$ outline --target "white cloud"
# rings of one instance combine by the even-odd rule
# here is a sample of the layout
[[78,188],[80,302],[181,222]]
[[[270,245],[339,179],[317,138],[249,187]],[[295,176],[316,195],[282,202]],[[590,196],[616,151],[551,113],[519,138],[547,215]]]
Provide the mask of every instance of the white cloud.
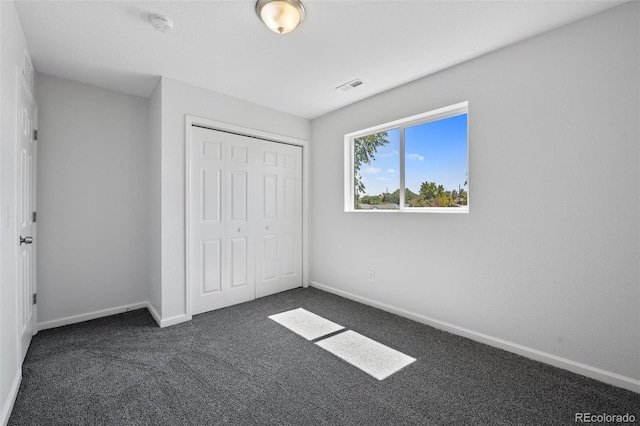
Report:
[[409,159],[423,161],[424,159],[424,157],[418,154],[413,154],[413,153],[408,155]]
[[387,173],[394,173],[397,172],[393,169],[387,169]]
[[392,152],[390,153],[377,153],[376,156],[382,158],[386,158],[396,156],[400,153],[396,150],[392,150]]
[[373,174],[380,173],[382,170],[380,168],[371,166],[371,167],[364,168],[362,171],[364,173],[369,173]]

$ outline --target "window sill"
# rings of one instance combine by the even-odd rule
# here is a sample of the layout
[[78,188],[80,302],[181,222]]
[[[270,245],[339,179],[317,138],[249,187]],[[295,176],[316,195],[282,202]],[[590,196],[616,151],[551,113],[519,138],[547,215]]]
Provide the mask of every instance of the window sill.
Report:
[[345,213],[372,214],[388,213],[403,214],[407,213],[412,214],[418,213],[421,214],[469,214],[469,208],[442,208],[434,207],[432,208],[412,208],[390,209],[355,209],[345,210]]

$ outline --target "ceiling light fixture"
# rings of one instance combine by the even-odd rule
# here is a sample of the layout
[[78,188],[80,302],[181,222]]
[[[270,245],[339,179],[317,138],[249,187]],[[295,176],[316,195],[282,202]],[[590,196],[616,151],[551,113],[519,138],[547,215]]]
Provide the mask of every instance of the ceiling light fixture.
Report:
[[299,0],[258,0],[255,8],[257,14],[266,26],[272,31],[280,34],[284,34],[289,32],[296,28],[305,17],[305,10],[302,4]]

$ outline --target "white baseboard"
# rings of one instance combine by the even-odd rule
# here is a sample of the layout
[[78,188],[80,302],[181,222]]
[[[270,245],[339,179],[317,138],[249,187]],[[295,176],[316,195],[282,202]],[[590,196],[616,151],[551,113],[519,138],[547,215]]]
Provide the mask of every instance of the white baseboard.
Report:
[[140,302],[132,304],[81,314],[44,322],[38,323],[38,331],[64,326],[122,313],[138,309],[146,308],[150,313],[158,325],[162,328],[170,326],[187,321],[188,319],[186,314],[182,314],[167,318],[162,318],[161,316],[149,302]]
[[12,384],[10,388],[9,393],[6,400],[1,402],[2,404],[2,409],[0,412],[0,425],[5,426],[8,424],[8,421],[15,403],[20,385],[22,377],[21,373],[21,369],[18,369],[15,376]]
[[161,328],[162,328],[178,324],[184,322],[188,320],[186,314],[180,314],[164,319],[162,319],[159,324]]
[[162,320],[161,316],[155,309],[153,305],[149,302],[147,304],[147,308],[150,313],[160,328],[161,326],[162,328]]
[[635,392],[640,394],[640,380],[635,379],[601,369],[511,342],[419,314],[338,289],[311,280],[311,286],[385,311],[431,326],[435,328],[495,347],[578,374],[609,384]]
[[189,319],[186,314],[182,314],[174,316],[169,318],[163,319],[162,317],[156,310],[150,302],[148,302],[147,305],[148,310],[151,314],[158,325],[158,326],[162,328],[178,324],[184,322],[188,321]]
[[146,301],[112,308],[110,308],[91,312],[43,322],[38,323],[38,331],[42,330],[59,327],[109,316],[133,310],[144,308],[148,308],[149,305]]
[[188,321],[187,314],[182,314],[174,316],[169,318],[163,319],[161,315],[157,312],[151,303],[147,303],[147,308],[155,320],[159,327],[163,328],[187,321]]

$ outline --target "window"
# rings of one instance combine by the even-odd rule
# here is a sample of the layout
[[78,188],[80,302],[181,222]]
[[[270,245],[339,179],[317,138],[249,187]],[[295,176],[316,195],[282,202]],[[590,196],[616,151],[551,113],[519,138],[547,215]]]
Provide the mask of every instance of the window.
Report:
[[469,211],[468,154],[468,102],[458,104],[359,131],[345,135],[345,211],[392,211],[465,213]]

